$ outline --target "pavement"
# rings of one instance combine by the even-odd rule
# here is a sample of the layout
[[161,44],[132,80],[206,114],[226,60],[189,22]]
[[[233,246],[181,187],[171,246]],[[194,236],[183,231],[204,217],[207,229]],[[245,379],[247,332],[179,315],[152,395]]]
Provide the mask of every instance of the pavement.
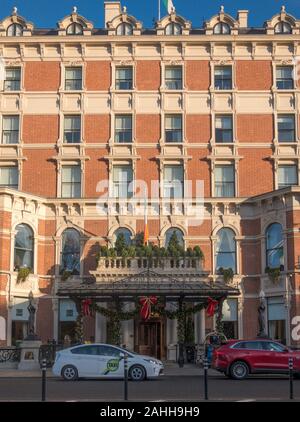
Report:
[[[183,368],[179,368],[178,364],[169,362],[164,363],[165,368],[164,372],[165,376],[192,376],[203,375],[204,372],[202,367],[192,364],[185,364]],[[41,371],[22,371],[15,369],[0,369],[0,378],[41,378]],[[220,374],[216,371],[209,369],[209,376],[219,376]],[[47,377],[52,378],[56,378],[52,373],[51,369],[47,369]]]

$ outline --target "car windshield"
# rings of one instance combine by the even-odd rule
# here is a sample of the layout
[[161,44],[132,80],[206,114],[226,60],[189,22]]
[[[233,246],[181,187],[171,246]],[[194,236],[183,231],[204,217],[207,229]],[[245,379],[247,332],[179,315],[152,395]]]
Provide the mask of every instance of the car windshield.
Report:
[[118,349],[122,352],[133,355],[138,355],[138,353],[131,351],[127,350],[129,349],[123,348]]

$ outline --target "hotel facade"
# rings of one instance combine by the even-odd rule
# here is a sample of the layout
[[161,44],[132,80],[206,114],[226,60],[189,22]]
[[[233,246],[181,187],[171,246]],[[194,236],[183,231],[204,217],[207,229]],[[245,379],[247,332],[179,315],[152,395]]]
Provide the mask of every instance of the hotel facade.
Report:
[[[204,297],[223,297],[223,319],[226,336],[234,338],[254,338],[263,325],[268,336],[294,346],[299,344],[291,334],[295,317],[300,314],[300,164],[300,93],[297,74],[300,51],[300,22],[284,9],[259,28],[248,27],[248,10],[239,10],[236,19],[227,14],[223,8],[202,26],[196,22],[192,23],[177,14],[175,9],[148,30],[118,2],[105,2],[105,27],[99,30],[76,10],[59,22],[56,29],[38,29],[14,10],[11,15],[0,22],[0,52],[3,70],[0,93],[0,345],[12,346],[25,337],[28,323],[28,294],[32,292],[36,309],[36,331],[44,343],[50,338],[62,343],[66,335],[73,337],[80,301],[91,298],[109,308],[111,297],[122,297],[126,308],[134,307],[133,297],[156,295],[166,299],[166,307],[176,307],[178,294],[197,304]],[[129,211],[128,184],[143,180],[148,190],[146,207],[150,242],[165,247],[174,231],[185,248],[199,246],[205,258],[194,265],[167,259],[163,266],[148,267],[136,260],[124,265],[124,261],[96,259],[102,245],[113,245],[120,232],[129,243],[144,229],[144,215]],[[175,321],[155,314],[146,323],[137,316],[122,323],[122,343],[130,349],[169,358],[178,341]],[[84,317],[84,340],[107,341],[109,328],[104,314],[97,313]],[[191,224],[188,208],[182,200],[187,180],[192,184],[192,203],[197,202],[196,181],[203,181],[202,217],[200,224]],[[203,310],[193,314],[194,343],[200,344],[215,327],[216,319]],[[107,180],[110,184],[110,194],[104,204],[110,212],[99,212],[98,200],[101,193],[98,183]],[[154,180],[160,183],[154,202],[149,201]],[[226,280],[220,272],[220,267],[233,270],[234,276]],[[194,289],[195,295],[185,292]]]

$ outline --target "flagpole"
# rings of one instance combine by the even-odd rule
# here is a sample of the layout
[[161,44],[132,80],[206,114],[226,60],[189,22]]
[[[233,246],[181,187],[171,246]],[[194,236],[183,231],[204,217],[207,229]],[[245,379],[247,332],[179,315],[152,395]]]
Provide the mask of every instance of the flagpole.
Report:
[[161,0],[158,0],[158,19],[160,22],[161,18]]

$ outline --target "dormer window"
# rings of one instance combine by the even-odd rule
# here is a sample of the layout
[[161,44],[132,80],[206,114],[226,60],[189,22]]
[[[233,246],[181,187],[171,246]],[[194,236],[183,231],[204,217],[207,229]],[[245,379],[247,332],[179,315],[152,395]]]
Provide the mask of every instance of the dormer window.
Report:
[[167,36],[168,35],[181,35],[182,32],[182,28],[180,24],[174,22],[167,25],[165,31]]
[[219,35],[223,35],[230,34],[230,27],[227,23],[221,22],[219,22],[219,23],[215,25],[214,30],[214,34]]
[[22,25],[14,23],[15,24],[10,25],[7,30],[7,36],[22,36],[23,34],[23,29]]
[[132,25],[131,25],[127,23],[122,23],[117,27],[116,34],[122,36],[133,35],[133,29]]
[[292,33],[292,29],[290,24],[286,22],[282,21],[275,26],[275,33],[278,34],[290,34]]
[[77,23],[72,23],[72,24],[68,26],[67,31],[67,35],[82,35],[83,33],[83,29],[82,25],[81,25]]

